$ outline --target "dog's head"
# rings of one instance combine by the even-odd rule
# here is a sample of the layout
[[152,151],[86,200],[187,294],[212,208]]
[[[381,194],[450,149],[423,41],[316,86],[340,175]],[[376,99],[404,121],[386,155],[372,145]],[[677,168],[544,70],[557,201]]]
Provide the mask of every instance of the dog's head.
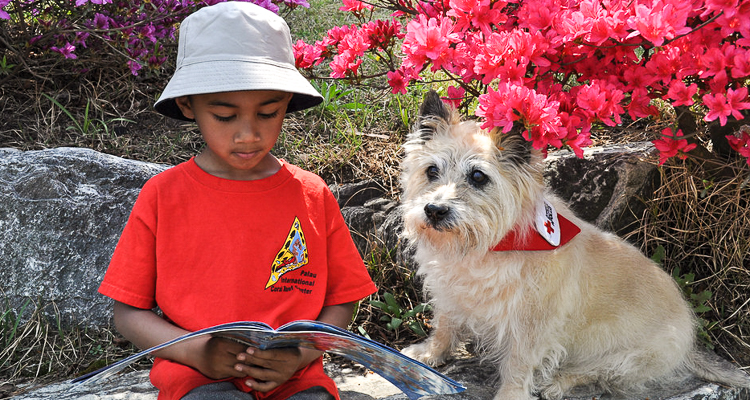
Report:
[[493,246],[508,232],[518,224],[532,223],[534,207],[543,190],[540,157],[519,133],[502,134],[498,131],[486,132],[474,121],[459,121],[456,113],[444,104],[436,92],[428,92],[420,109],[419,119],[404,145],[405,153],[401,177],[406,237],[416,244],[427,244],[436,249],[465,254],[474,250],[485,251]]

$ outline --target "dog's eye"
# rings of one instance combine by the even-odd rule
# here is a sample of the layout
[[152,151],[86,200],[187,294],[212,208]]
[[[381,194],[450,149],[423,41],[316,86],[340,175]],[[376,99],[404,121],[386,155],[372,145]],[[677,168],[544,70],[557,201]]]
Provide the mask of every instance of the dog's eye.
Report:
[[426,171],[426,175],[429,181],[433,181],[437,179],[439,176],[439,170],[435,165],[428,167]]
[[479,187],[483,186],[489,182],[489,180],[486,174],[481,171],[477,170],[475,170],[470,173],[469,177],[472,184]]

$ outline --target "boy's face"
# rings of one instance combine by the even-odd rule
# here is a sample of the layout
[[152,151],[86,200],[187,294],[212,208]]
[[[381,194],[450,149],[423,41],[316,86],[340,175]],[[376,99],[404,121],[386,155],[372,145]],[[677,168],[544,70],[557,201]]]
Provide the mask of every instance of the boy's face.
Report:
[[198,125],[207,146],[196,158],[198,165],[208,173],[222,178],[238,180],[248,180],[261,179],[274,174],[279,168],[279,162],[269,153],[279,136],[288,104],[292,96],[292,93],[277,91],[236,91],[195,95],[177,98],[176,102],[185,116],[194,119]]

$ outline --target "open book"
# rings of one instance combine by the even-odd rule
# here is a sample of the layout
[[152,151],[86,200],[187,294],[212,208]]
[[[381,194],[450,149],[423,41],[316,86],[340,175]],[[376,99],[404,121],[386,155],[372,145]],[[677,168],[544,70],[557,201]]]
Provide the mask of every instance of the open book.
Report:
[[192,332],[162,344],[140,352],[103,368],[74,379],[73,383],[82,385],[98,382],[120,371],[133,362],[151,353],[176,343],[202,335],[211,335],[229,338],[260,349],[287,347],[306,347],[337,354],[356,362],[377,373],[397,387],[412,400],[426,395],[459,393],[465,390],[464,386],[424,364],[410,358],[389,347],[329,324],[315,321],[293,321],[275,330],[266,324],[259,322],[236,322],[223,324]]

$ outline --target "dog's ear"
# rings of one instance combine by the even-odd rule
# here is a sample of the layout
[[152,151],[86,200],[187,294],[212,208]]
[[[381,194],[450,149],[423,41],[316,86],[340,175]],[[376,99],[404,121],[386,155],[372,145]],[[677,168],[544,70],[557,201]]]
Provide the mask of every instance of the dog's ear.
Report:
[[452,119],[452,111],[443,102],[437,92],[430,90],[424,97],[424,101],[420,107],[418,121],[415,127],[419,134],[421,139],[425,140],[429,140],[435,132],[437,125],[441,123],[450,123]]
[[420,119],[427,118],[438,118],[446,121],[450,121],[450,111],[446,105],[443,102],[437,92],[431,90],[425,94],[423,103],[420,107],[419,112]]
[[521,124],[514,124],[513,128],[508,133],[503,133],[501,129],[497,127],[490,131],[490,135],[495,145],[500,151],[500,157],[505,161],[509,161],[519,165],[531,163],[536,151],[532,146],[532,143],[523,136],[525,130]]

